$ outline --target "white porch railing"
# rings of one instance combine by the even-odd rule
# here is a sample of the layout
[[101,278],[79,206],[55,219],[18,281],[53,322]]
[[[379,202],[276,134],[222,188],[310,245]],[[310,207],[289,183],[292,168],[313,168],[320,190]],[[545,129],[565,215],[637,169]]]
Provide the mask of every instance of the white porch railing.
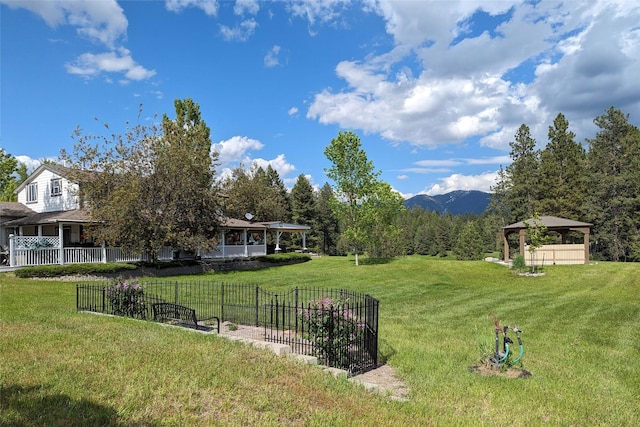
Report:
[[[12,236],[10,240],[9,264],[13,267],[64,264],[98,263],[115,262],[135,262],[147,260],[146,256],[123,251],[119,248],[109,247],[67,247],[60,249],[58,237],[32,237]],[[219,247],[212,251],[200,254],[202,259],[239,258],[266,255],[266,245],[227,245]],[[171,247],[163,247],[158,256],[158,260],[171,260],[173,256],[173,251]],[[58,246],[51,247],[53,239],[57,240]]]

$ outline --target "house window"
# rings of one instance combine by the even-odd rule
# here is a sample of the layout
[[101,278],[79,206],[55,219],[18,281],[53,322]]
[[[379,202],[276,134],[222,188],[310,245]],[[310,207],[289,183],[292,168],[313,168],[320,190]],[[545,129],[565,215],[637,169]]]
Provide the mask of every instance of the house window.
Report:
[[36,203],[38,200],[38,191],[37,182],[33,182],[35,183],[30,183],[27,188],[27,203]]
[[51,180],[51,196],[58,196],[62,195],[62,183],[60,178],[56,178]]

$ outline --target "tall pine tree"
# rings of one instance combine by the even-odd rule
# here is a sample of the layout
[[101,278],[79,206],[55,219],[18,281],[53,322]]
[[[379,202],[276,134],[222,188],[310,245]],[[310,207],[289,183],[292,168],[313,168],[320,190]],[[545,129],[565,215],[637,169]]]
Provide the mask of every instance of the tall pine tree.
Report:
[[540,189],[537,211],[545,215],[557,216],[577,220],[581,220],[583,216],[583,206],[586,199],[586,156],[584,148],[574,140],[575,134],[568,130],[569,123],[561,112],[554,120],[553,126],[550,126],[548,134],[549,142],[540,155]]
[[[300,174],[297,179],[296,183],[293,187],[289,196],[291,208],[291,217],[293,222],[297,224],[308,225],[312,227],[311,231],[307,234],[306,239],[307,247],[315,247],[317,244],[317,232],[316,221],[317,217],[316,208],[316,197],[314,193],[313,188],[305,175]],[[294,244],[301,244],[301,236],[297,234],[292,236]]]
[[509,183],[507,204],[513,220],[517,221],[527,219],[533,216],[535,209],[535,205],[538,199],[539,183],[539,173],[538,169],[539,161],[539,152],[535,149],[536,141],[530,135],[530,131],[528,125],[522,124],[515,135],[515,141],[510,142],[511,151],[510,155],[513,161],[510,165],[506,167],[506,173]]
[[605,258],[614,261],[639,258],[638,248],[640,219],[637,213],[640,209],[640,139],[640,130],[628,122],[628,115],[624,115],[620,110],[610,107],[604,115],[595,118],[594,122],[600,129],[595,138],[588,140],[590,149],[588,155],[589,186],[590,190],[588,208],[590,220],[594,225],[594,237],[598,243],[598,249]]

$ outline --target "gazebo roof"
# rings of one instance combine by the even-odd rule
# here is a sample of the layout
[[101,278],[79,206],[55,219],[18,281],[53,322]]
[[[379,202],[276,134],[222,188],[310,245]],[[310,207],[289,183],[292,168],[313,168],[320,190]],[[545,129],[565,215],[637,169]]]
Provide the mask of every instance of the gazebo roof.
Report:
[[503,227],[503,230],[518,230],[528,228],[525,223],[534,224],[537,220],[544,225],[549,230],[566,229],[590,227],[594,224],[582,222],[551,216],[542,216],[537,219],[532,218]]

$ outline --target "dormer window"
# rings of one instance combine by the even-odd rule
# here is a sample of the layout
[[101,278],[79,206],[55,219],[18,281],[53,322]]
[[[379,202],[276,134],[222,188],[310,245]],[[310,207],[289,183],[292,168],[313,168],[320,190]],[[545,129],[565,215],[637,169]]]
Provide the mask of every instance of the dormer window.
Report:
[[27,203],[37,203],[38,199],[38,189],[37,182],[33,182],[35,183],[30,183],[27,187]]
[[56,178],[51,180],[51,196],[58,196],[62,195],[62,181],[60,178]]

